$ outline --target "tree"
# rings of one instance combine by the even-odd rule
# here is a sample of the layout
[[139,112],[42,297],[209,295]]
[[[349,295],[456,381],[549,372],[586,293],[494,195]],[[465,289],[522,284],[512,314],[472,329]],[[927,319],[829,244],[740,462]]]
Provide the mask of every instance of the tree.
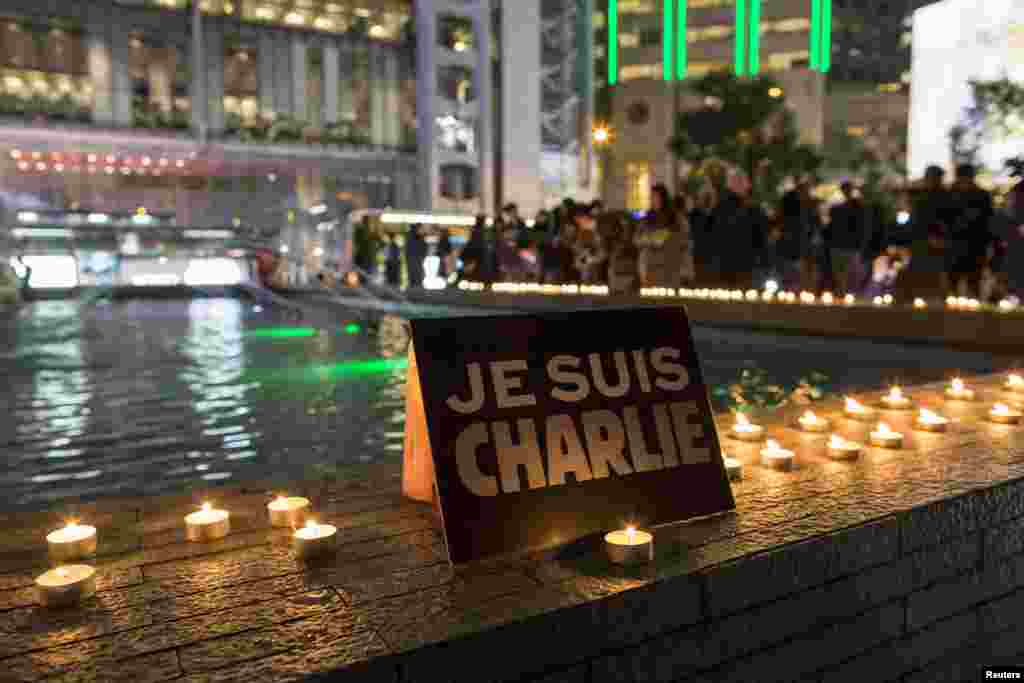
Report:
[[781,87],[773,80],[765,76],[749,79],[739,79],[728,72],[715,72],[689,84],[688,89],[705,103],[703,108],[680,113],[675,123],[674,135],[669,144],[670,151],[691,167],[691,174],[700,172],[708,161],[716,160],[743,170],[750,178],[754,199],[762,203],[774,202],[779,198],[782,181],[788,176],[816,173],[822,164],[822,158],[813,146],[800,143],[794,115],[785,105]]
[[981,147],[987,139],[1004,139],[1008,137],[1024,137],[1024,85],[1014,82],[1005,76],[999,79],[989,81],[973,80],[969,81],[973,101],[973,105],[964,111],[960,122],[953,126],[948,133],[954,163],[974,163]]

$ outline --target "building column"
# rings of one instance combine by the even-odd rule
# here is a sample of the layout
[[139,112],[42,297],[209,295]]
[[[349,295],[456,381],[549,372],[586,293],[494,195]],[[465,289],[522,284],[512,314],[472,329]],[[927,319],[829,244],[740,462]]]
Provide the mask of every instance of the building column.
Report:
[[[531,216],[543,207],[543,194],[541,164],[542,151],[541,138],[541,69],[541,21],[540,0],[518,0],[502,4],[501,39],[503,50],[501,65],[501,119],[504,123],[502,134],[501,169],[503,195],[499,201],[518,203],[523,216]],[[522,26],[538,27],[534,30],[522,31]]]
[[215,136],[222,134],[225,127],[224,96],[224,64],[225,50],[224,33],[221,27],[214,25],[208,20],[205,25],[204,48],[205,49],[207,122],[210,133]]
[[370,140],[373,145],[383,145],[385,140],[386,118],[390,115],[387,110],[386,91],[387,85],[383,63],[385,56],[385,50],[375,41],[371,41],[369,47],[369,87],[371,122]]
[[291,113],[298,121],[308,121],[310,117],[307,108],[307,100],[306,95],[308,71],[308,48],[305,38],[298,36],[292,36],[290,43],[291,81],[292,88],[291,105]]
[[[490,213],[496,209],[493,191],[493,134],[492,110],[493,106],[491,44],[491,0],[479,0],[473,19],[477,58],[476,71],[476,82],[478,95],[477,154],[478,163],[477,180],[479,195],[479,210],[485,213]],[[505,86],[506,93],[513,89]],[[537,33],[535,29],[524,33]],[[427,34],[432,39],[434,34]],[[538,72],[534,72],[534,80]]]
[[417,1],[415,22],[416,30],[417,108],[418,121],[417,144],[420,169],[419,176],[420,180],[418,204],[421,210],[432,210],[438,184],[438,172],[435,161],[435,152],[434,129],[437,61],[436,57],[437,17],[432,3]]
[[323,124],[329,124],[340,121],[339,108],[340,58],[338,45],[334,41],[323,46],[323,68],[322,72],[323,86]]
[[276,104],[274,96],[275,91],[274,86],[275,81],[274,76],[275,50],[274,35],[260,32],[258,41],[257,54],[258,94],[260,113],[276,112]]
[[353,86],[354,58],[354,46],[350,43],[344,42],[340,44],[338,57],[339,63],[338,67],[339,73],[338,86],[338,115],[340,121],[354,121],[356,117],[355,108]]
[[132,108],[132,85],[129,70],[129,60],[130,50],[128,34],[111,26],[109,43],[110,65],[111,105],[112,123],[116,126],[131,126],[133,121]]
[[100,33],[91,33],[86,37],[88,70],[93,90],[92,116],[95,123],[101,125],[113,125],[113,92],[111,56],[106,36]]
[[383,76],[382,80],[385,86],[384,101],[384,108],[386,113],[384,131],[384,144],[390,146],[397,146],[401,144],[401,100],[399,74],[398,56],[393,49],[388,48],[384,52]]
[[292,95],[294,91],[292,84],[293,71],[291,67],[292,50],[289,36],[279,34],[274,36],[272,55],[273,55],[273,91],[274,111],[279,115],[293,115],[293,108]]

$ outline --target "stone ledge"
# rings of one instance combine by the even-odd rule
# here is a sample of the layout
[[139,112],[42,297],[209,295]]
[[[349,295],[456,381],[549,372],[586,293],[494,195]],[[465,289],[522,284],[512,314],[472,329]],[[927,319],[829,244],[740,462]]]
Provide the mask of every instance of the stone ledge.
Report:
[[[797,468],[784,474],[759,467],[756,445],[722,439],[728,453],[744,462],[745,478],[734,484],[737,512],[656,529],[656,562],[632,571],[611,567],[592,539],[561,548],[450,567],[430,508],[404,501],[397,495],[397,467],[377,465],[333,482],[316,482],[294,489],[313,498],[321,518],[341,527],[336,556],[314,567],[295,562],[285,533],[265,526],[265,508],[273,484],[213,489],[189,496],[99,502],[75,511],[106,534],[137,534],[137,548],[106,548],[97,560],[101,578],[96,598],[77,608],[45,612],[35,606],[30,582],[46,562],[26,561],[15,544],[0,562],[0,665],[22,680],[73,674],[77,680],[297,680],[307,674],[339,672],[367,681],[486,681],[543,680],[594,683],[643,673],[658,681],[693,675],[742,679],[797,659],[806,665],[778,674],[791,681],[885,645],[887,641],[914,643],[915,669],[931,665],[929,633],[959,633],[972,617],[957,616],[959,610],[985,610],[985,621],[1011,628],[1018,604],[1020,576],[1024,487],[1024,427],[997,426],[976,420],[986,404],[954,409],[931,385],[910,390],[921,403],[957,419],[947,434],[910,434],[911,415],[885,415],[892,426],[910,436],[903,452],[868,448],[856,463],[836,463],[824,456],[824,437],[801,434],[785,427],[794,410],[765,425],[772,438],[799,449]],[[247,522],[221,542],[203,545],[183,543],[174,521],[207,495]],[[838,401],[816,406],[846,438],[864,439],[865,425],[841,418]],[[25,519],[25,543],[44,544],[43,534],[60,516],[30,513]],[[987,401],[1005,400],[998,377],[968,379]],[[818,651],[801,634],[825,637],[836,646]],[[719,416],[720,433],[727,432],[732,418]],[[16,528],[21,515],[5,517]],[[978,588],[960,578],[977,577]],[[877,395],[857,397],[870,404]]]

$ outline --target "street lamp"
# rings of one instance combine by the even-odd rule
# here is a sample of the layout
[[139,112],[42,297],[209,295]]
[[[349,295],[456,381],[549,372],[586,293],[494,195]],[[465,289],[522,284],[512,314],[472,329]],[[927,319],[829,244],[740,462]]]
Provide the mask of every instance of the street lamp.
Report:
[[608,163],[606,155],[602,153],[608,146],[612,137],[612,132],[609,126],[605,124],[596,124],[592,130],[592,140],[598,157],[599,181],[599,191],[601,191],[605,181]]
[[610,142],[611,136],[611,131],[606,125],[596,125],[592,132],[592,138],[595,145],[603,146]]

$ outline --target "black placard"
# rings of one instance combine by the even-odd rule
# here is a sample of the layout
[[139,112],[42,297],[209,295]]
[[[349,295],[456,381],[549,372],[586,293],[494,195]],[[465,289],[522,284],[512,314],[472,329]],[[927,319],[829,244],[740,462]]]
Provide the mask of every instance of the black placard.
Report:
[[412,333],[417,371],[409,380],[421,390],[438,497],[451,562],[462,563],[493,554],[558,545],[597,532],[630,525],[651,526],[729,510],[734,504],[687,317],[681,307],[510,316],[412,320]]

